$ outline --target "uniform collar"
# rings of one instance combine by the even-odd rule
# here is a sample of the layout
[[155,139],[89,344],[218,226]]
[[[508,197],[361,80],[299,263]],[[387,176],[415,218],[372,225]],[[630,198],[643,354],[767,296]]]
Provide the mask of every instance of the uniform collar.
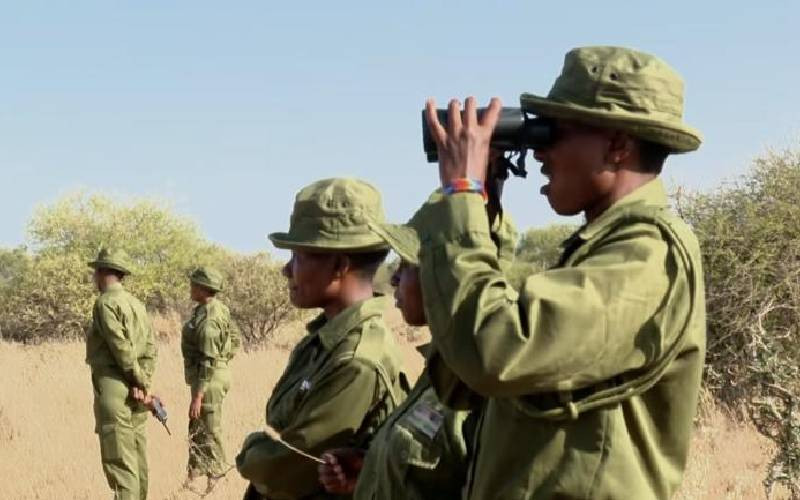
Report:
[[345,338],[347,334],[359,325],[369,319],[383,314],[386,307],[386,298],[377,294],[375,297],[362,301],[351,306],[342,311],[331,320],[327,320],[324,314],[320,314],[317,318],[306,325],[310,334],[316,334],[325,348],[330,351]]
[[583,241],[587,241],[611,225],[621,216],[633,209],[645,206],[657,208],[668,208],[668,198],[661,178],[655,178],[627,195],[615,203],[593,221],[583,226],[571,237],[564,244],[568,244],[578,238]]
[[201,309],[206,309],[212,306],[214,302],[216,299],[215,297],[211,297],[206,303],[198,303],[196,307],[196,309],[200,310]]

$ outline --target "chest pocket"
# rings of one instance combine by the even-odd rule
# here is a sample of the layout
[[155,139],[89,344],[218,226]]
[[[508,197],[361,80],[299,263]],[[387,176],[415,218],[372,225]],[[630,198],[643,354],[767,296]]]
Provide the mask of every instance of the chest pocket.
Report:
[[322,349],[316,349],[312,347],[309,353],[297,356],[291,360],[287,370],[289,372],[283,382],[275,389],[274,397],[270,399],[267,412],[270,425],[280,430],[286,428],[294,419],[311,392],[316,389],[316,384],[324,374],[326,363],[331,355]]
[[305,369],[303,371],[288,379],[280,387],[276,387],[275,397],[270,399],[267,409],[268,423],[279,430],[286,428],[293,420],[304,401],[314,386],[314,382],[311,378],[313,371]]

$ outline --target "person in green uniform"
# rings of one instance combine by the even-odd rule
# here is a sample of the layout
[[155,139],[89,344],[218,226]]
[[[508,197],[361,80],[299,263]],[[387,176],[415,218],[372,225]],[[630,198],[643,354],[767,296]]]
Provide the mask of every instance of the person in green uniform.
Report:
[[[406,399],[382,426],[366,451],[352,448],[330,450],[324,455],[325,463],[319,466],[320,480],[329,492],[342,494],[353,493],[354,500],[434,500],[458,498],[466,480],[468,460],[468,444],[474,430],[476,414],[467,410],[457,411],[449,408],[440,402],[427,374],[423,372]],[[427,326],[423,296],[418,273],[420,241],[416,230],[425,212],[424,206],[404,225],[381,224],[372,226],[375,233],[385,239],[402,261],[392,278],[397,306],[407,324],[414,326]],[[516,233],[509,217],[498,218],[493,234],[498,244],[498,257],[504,268],[512,262],[516,241]],[[418,348],[426,360],[436,354],[428,343]],[[436,203],[442,198],[442,193],[434,193],[427,203]]]
[[560,262],[552,269],[529,276],[519,290],[514,290],[500,270],[485,215],[482,185],[486,180],[490,138],[502,104],[494,98],[479,121],[474,98],[467,98],[462,116],[459,101],[451,100],[447,125],[438,122],[433,99],[427,102],[427,119],[438,147],[440,180],[448,196],[427,211],[421,232],[420,277],[433,341],[445,364],[468,388],[488,399],[481,413],[465,493],[466,499],[537,499],[670,498],[679,487],[686,462],[701,381],[705,350],[705,304],[699,244],[690,228],[672,212],[659,174],[668,155],[698,149],[701,135],[683,122],[683,81],[661,58],[620,47],[584,47],[567,52],[563,69],[547,97],[522,94],[522,110],[550,120],[555,132],[552,141],[533,152],[549,182],[541,191],[559,215],[585,215],[585,224],[566,242]]
[[[325,450],[338,447],[363,447],[388,416],[404,398],[408,387],[400,368],[400,355],[393,335],[384,322],[383,315],[388,304],[383,297],[375,296],[372,283],[375,272],[388,253],[387,244],[369,229],[370,222],[383,222],[383,210],[378,190],[365,182],[353,179],[326,179],[307,186],[297,194],[288,233],[271,233],[270,239],[276,247],[291,250],[291,258],[284,269],[292,303],[299,308],[321,308],[321,314],[307,325],[308,333],[292,351],[288,364],[267,402],[266,421],[285,442],[317,456]],[[334,498],[324,491],[318,479],[316,463],[294,452],[264,431],[249,435],[236,459],[237,470],[251,483],[246,495],[248,499],[303,499]]]
[[145,425],[153,397],[150,392],[157,354],[154,331],[144,305],[123,288],[122,279],[131,273],[131,266],[125,251],[102,249],[96,259],[87,264],[94,269],[93,280],[100,293],[93,307],[92,323],[87,335],[86,362],[90,365],[94,396],[95,432],[99,435],[101,457],[104,474],[116,500],[143,500],[147,498],[148,480]]
[[222,404],[232,382],[228,364],[240,348],[241,338],[237,326],[231,318],[229,308],[216,297],[223,287],[223,275],[213,267],[199,267],[190,274],[190,297],[197,304],[191,318],[182,328],[181,347],[183,356],[185,380],[191,391],[191,402],[189,408],[189,453],[187,486],[197,477],[205,475],[207,479],[207,491],[211,491],[215,483],[228,469],[222,438]]

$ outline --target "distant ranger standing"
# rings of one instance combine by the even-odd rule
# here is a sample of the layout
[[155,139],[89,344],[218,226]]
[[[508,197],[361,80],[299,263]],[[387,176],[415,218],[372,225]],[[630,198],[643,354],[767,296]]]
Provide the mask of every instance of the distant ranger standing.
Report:
[[103,471],[116,500],[143,500],[147,498],[148,478],[145,425],[151,400],[150,390],[157,354],[153,329],[144,305],[123,288],[122,280],[132,272],[128,257],[122,250],[101,249],[97,258],[87,264],[94,269],[93,280],[101,294],[94,303],[92,324],[88,333],[86,362],[91,366],[96,426],[95,431],[99,437]]
[[215,297],[223,288],[222,274],[212,267],[200,267],[190,275],[191,299],[198,304],[194,310],[191,319],[185,323],[182,332],[181,348],[184,360],[185,381],[191,387],[191,402],[189,408],[189,436],[190,440],[187,485],[202,474],[208,478],[207,491],[211,491],[215,483],[226,471],[227,463],[222,440],[222,403],[232,383],[228,363],[240,348],[240,333],[230,314],[228,307]]

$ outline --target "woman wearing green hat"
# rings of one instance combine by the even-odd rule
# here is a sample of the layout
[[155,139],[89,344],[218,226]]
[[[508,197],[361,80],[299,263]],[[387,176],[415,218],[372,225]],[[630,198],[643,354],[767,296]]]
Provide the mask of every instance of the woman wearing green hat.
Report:
[[658,176],[669,154],[690,152],[700,146],[700,134],[683,122],[683,80],[670,66],[657,57],[624,47],[581,47],[567,53],[562,71],[547,96],[521,95],[522,110],[553,121],[555,140],[533,151],[549,183],[540,190],[558,215],[584,215],[586,223],[566,242],[560,262],[554,268],[528,276],[517,292],[499,270],[484,216],[482,186],[486,179],[490,140],[502,104],[495,98],[479,120],[474,97],[466,99],[463,115],[458,100],[451,100],[447,125],[439,122],[432,99],[427,106],[427,118],[438,148],[440,182],[450,195],[429,212],[421,230],[420,275],[433,341],[449,369],[471,389],[485,397],[464,498],[468,500],[506,499],[597,498],[668,499],[678,490],[685,467],[702,378],[706,338],[702,261],[698,241],[688,226],[671,210],[666,190]]
[[[330,450],[324,455],[325,463],[319,466],[320,480],[328,492],[342,494],[353,493],[354,500],[434,500],[459,498],[467,476],[468,456],[468,445],[475,427],[477,414],[467,410],[455,410],[446,406],[439,400],[430,381],[439,359],[429,343],[419,348],[427,366],[404,402],[387,420],[370,444],[368,450],[345,448]],[[384,239],[401,259],[400,265],[392,277],[396,301],[405,321],[412,326],[427,326],[423,294],[419,279],[419,252],[420,244],[417,228],[425,217],[427,207],[441,199],[442,193],[435,193],[406,225],[374,224],[372,229]],[[498,256],[505,269],[512,262],[517,234],[508,216],[497,217],[493,236],[498,243]],[[472,404],[461,404],[462,407],[476,406],[481,400],[471,393]]]
[[189,321],[185,323],[182,331],[181,346],[184,362],[185,380],[191,391],[191,401],[189,409],[189,456],[186,487],[196,478],[203,475],[207,477],[207,491],[211,491],[217,479],[227,472],[228,467],[222,441],[222,403],[230,387],[231,381],[228,364],[240,347],[240,334],[235,322],[231,319],[228,307],[216,297],[223,287],[223,277],[219,271],[210,267],[200,267],[190,274],[190,297],[197,304]]
[[399,354],[393,335],[384,323],[383,315],[387,305],[384,298],[375,296],[372,283],[376,271],[389,251],[386,242],[370,230],[369,223],[384,221],[379,191],[365,182],[351,179],[326,179],[305,187],[297,194],[288,233],[271,233],[270,239],[276,247],[291,250],[292,255],[284,270],[292,303],[299,308],[322,310],[321,314],[307,325],[308,333],[293,350],[286,368],[267,403],[267,425],[280,434],[280,441],[267,432],[254,432],[246,440],[236,460],[239,473],[251,482],[246,499],[269,498],[302,499],[332,498],[319,484],[315,462],[289,449],[281,441],[315,455],[327,449],[344,446],[363,446],[405,396],[407,385],[400,369]]

